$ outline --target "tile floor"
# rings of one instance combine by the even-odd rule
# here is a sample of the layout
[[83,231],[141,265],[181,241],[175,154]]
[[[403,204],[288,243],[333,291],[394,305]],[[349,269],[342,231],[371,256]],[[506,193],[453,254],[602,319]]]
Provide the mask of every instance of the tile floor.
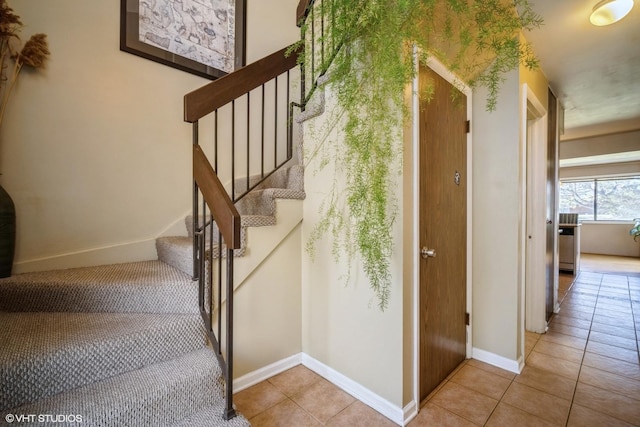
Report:
[[[581,271],[562,302],[560,314],[555,315],[546,334],[526,333],[526,366],[520,376],[472,359],[463,362],[427,399],[416,418],[409,423],[410,427],[432,426],[640,426],[640,363],[638,350],[640,335],[640,277],[634,274],[604,273]],[[235,404],[254,426],[395,426],[391,421],[303,366],[298,366],[236,394]]]

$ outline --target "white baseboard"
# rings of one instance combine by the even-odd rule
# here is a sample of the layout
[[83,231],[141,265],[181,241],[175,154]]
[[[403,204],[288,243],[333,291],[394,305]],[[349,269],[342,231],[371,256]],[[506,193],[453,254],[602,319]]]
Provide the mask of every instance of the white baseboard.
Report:
[[319,361],[304,353],[299,353],[289,357],[235,379],[233,383],[235,393],[243,390],[289,369],[301,364],[308,368],[327,380],[386,417],[400,426],[406,425],[418,414],[418,405],[414,400],[403,408],[397,406],[363,386]]
[[100,265],[151,260],[157,259],[157,254],[155,244],[155,238],[151,239],[73,252],[52,256],[17,262],[13,265],[13,273],[16,274],[28,272],[43,271],[82,267]]
[[403,409],[403,419],[404,421],[402,425],[405,426],[418,415],[419,409],[419,407],[416,401],[412,401],[407,405]]
[[294,355],[242,376],[233,380],[233,386],[234,394],[287,370],[301,364],[302,362],[302,352]]
[[[405,421],[405,409],[401,408],[356,382],[328,366],[306,354],[302,353],[302,364],[335,385],[397,424],[402,426],[409,421]],[[407,412],[410,416],[414,411],[410,407]]]
[[521,358],[518,360],[509,359],[499,355],[480,349],[474,347],[473,350],[472,357],[475,359],[489,364],[506,370],[518,374],[520,374],[523,368],[523,361]]

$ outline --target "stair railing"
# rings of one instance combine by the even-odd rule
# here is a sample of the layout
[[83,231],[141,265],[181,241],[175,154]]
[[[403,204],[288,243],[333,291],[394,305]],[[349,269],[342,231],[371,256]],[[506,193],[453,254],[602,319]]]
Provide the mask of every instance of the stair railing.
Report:
[[294,107],[301,105],[299,96],[292,102],[292,92],[300,79],[291,75],[297,65],[298,53],[294,51],[287,55],[288,48],[284,48],[186,95],[184,99],[185,122],[195,123],[209,115],[211,122],[208,137],[212,140],[214,169],[218,175],[225,177],[227,191],[234,202],[238,201],[293,158],[293,119]]
[[313,95],[318,86],[321,79],[328,71],[334,59],[341,49],[343,44],[342,40],[337,40],[334,35],[336,33],[326,30],[332,26],[341,25],[348,25],[339,18],[340,14],[338,8],[346,6],[336,4],[336,0],[301,0],[298,5],[296,15],[298,26],[302,28],[301,38],[305,43],[305,56],[303,66],[303,99],[302,104],[304,108]]
[[[240,216],[238,212],[198,143],[193,143],[194,217],[210,219],[201,223],[200,219],[194,220],[194,259],[197,265],[199,288],[199,309],[204,322],[208,337],[214,349],[225,379],[225,405],[224,418],[228,420],[236,416],[232,398],[233,394],[232,382],[233,374],[233,250],[240,248]],[[222,292],[223,274],[222,257],[223,244],[226,248],[226,314],[225,318],[226,330],[226,349],[224,358],[222,346],[223,302]],[[219,262],[218,267],[217,294],[213,286],[213,278],[214,252]],[[217,252],[214,251],[214,220],[217,225]],[[194,125],[194,138],[197,139],[197,121]],[[217,323],[217,336],[213,329]],[[199,202],[202,194],[203,203]]]
[[[293,158],[293,109],[301,103],[291,101],[292,73],[297,65],[297,51],[285,56],[286,48],[214,81],[184,96],[184,121],[192,123],[193,145],[193,242],[194,278],[199,284],[199,306],[207,334],[222,368],[225,384],[225,420],[236,416],[233,404],[233,338],[234,250],[241,249],[241,218],[234,204]],[[213,166],[204,152],[207,148],[213,153]],[[204,136],[203,127],[209,130]]]
[[[327,71],[342,43],[325,37],[326,25],[336,25],[336,8],[334,0],[302,0],[298,6],[297,15],[307,53],[298,71],[299,50],[283,49],[214,81],[184,96],[184,120],[193,124],[193,242],[194,278],[199,284],[199,307],[207,332],[223,372],[225,383],[225,420],[237,415],[233,405],[233,337],[234,251],[241,248],[241,217],[234,204],[293,159],[293,116],[295,107],[304,108],[318,86],[318,81]],[[296,85],[300,85],[296,102],[291,100]],[[213,164],[208,160],[205,150],[213,156]],[[302,25],[306,20],[311,20],[309,25]]]

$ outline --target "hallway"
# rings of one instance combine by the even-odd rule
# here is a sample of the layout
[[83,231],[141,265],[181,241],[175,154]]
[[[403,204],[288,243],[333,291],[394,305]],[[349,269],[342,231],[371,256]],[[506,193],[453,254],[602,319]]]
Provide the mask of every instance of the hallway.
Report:
[[560,312],[551,319],[548,333],[541,335],[527,332],[526,347],[526,367],[519,376],[468,359],[429,400],[412,425],[483,425],[492,426],[515,425],[596,426],[640,426],[640,365],[638,349],[638,332],[640,328],[640,277],[619,273],[601,273],[583,270],[574,282],[562,304]]
[[[526,333],[526,366],[521,374],[517,375],[472,359],[466,360],[429,397],[416,418],[409,423],[410,427],[431,426],[570,426],[577,427],[600,426],[640,426],[640,363],[638,350],[640,331],[640,275],[634,263],[630,269],[608,273],[590,271],[600,269],[596,257],[584,256],[582,271],[575,279],[561,305],[560,313],[553,316],[547,334]],[[303,366],[298,366],[237,394],[236,403],[254,426],[289,426],[293,422],[300,426],[391,426],[395,424]]]

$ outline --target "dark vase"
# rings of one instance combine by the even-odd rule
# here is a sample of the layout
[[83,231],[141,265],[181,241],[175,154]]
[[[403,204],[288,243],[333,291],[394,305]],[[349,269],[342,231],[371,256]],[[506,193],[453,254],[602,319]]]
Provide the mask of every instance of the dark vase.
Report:
[[13,264],[15,247],[16,223],[15,206],[9,194],[0,185],[0,278],[10,277]]

